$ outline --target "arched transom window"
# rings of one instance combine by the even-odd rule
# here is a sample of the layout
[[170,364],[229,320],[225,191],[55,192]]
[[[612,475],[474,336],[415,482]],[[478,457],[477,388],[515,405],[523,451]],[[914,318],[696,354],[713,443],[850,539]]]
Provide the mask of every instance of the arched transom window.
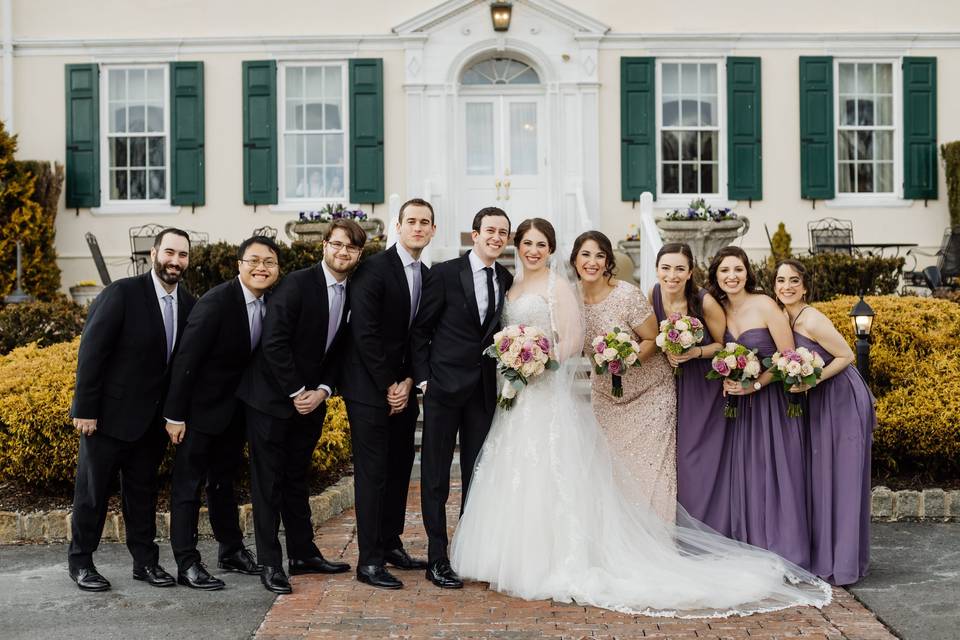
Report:
[[466,85],[522,85],[539,84],[540,80],[536,71],[527,64],[518,60],[509,58],[494,58],[484,60],[473,65],[464,71],[462,83]]

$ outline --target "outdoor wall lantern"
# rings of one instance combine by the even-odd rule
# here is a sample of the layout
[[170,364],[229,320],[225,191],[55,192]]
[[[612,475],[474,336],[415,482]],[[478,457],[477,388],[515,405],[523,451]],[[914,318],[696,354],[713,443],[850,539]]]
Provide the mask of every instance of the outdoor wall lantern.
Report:
[[509,30],[512,14],[512,6],[511,2],[493,1],[490,6],[492,23],[494,31],[501,32],[505,32]]
[[861,295],[859,301],[855,304],[850,313],[856,338],[856,367],[865,381],[869,382],[869,355],[870,347],[868,339],[871,333],[873,320],[875,314],[873,310]]

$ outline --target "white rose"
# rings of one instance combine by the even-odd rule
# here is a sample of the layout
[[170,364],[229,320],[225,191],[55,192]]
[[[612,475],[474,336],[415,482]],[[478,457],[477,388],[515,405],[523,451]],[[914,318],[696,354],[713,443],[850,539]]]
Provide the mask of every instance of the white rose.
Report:
[[631,338],[630,339],[630,335],[624,332],[621,332],[616,335],[616,339],[621,342],[629,342]]
[[509,381],[502,389],[501,394],[504,398],[511,399],[515,397],[517,393],[517,391]]
[[511,325],[504,329],[504,333],[509,337],[516,338],[523,334],[522,333],[517,325]]
[[636,353],[631,353],[626,357],[624,361],[627,366],[631,366],[637,361],[638,357]]
[[669,326],[669,320],[665,319],[664,320],[660,322],[659,327],[660,331],[662,331],[666,330]]
[[691,346],[694,341],[694,337],[690,331],[684,331],[680,334],[679,341],[682,347],[687,348]]
[[725,351],[731,352],[735,351],[737,344],[734,342],[727,342],[724,348]]
[[679,331],[687,331],[690,327],[687,321],[681,319],[675,323],[675,328]]
[[761,369],[759,361],[755,360],[749,360],[744,370],[746,376],[751,378],[759,376]]
[[543,362],[538,361],[535,363],[534,374],[534,375],[538,376],[542,374],[545,370],[545,367]]
[[599,353],[594,355],[594,360],[597,365],[601,366],[603,365],[605,361],[603,356],[604,355]]
[[618,358],[618,352],[614,349],[609,347],[603,351],[603,355],[605,359],[609,361]]
[[801,365],[800,373],[802,377],[806,377],[812,375],[814,371],[814,368],[812,364],[806,362]]
[[787,364],[786,370],[789,376],[795,376],[799,374],[802,367],[800,363],[794,362],[792,361]]
[[656,337],[655,342],[658,348],[663,348],[665,341],[665,335],[661,333]]
[[776,365],[778,369],[783,370],[787,367],[789,361],[786,357],[782,356],[776,360]]
[[824,366],[824,361],[820,355],[815,353],[814,356],[813,367],[822,369]]
[[592,346],[596,347],[597,345],[605,342],[604,337],[602,336],[598,336],[594,338],[592,342],[591,341]]
[[732,370],[737,368],[737,360],[734,355],[730,355],[726,357],[725,356],[724,361],[728,367]]

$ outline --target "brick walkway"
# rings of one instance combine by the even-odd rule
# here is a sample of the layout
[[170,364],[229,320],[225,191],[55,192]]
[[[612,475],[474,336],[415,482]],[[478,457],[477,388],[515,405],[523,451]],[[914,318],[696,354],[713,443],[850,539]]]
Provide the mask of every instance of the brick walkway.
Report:
[[[595,608],[544,601],[528,602],[489,591],[483,583],[468,583],[462,591],[441,591],[426,580],[422,571],[394,571],[406,586],[398,591],[379,590],[356,582],[352,572],[335,576],[293,576],[294,594],[278,597],[256,635],[265,640],[313,638],[574,638],[704,638],[716,640],[728,638],[781,638],[886,640],[896,638],[845,590],[835,589],[833,603],[823,610],[793,608],[781,612],[720,620],[676,620],[626,615]],[[317,544],[327,557],[338,557],[356,565],[357,549],[354,534],[355,515],[352,509],[324,524],[318,531]],[[419,483],[413,484],[408,505],[405,545],[412,555],[425,556],[426,540],[419,512]],[[448,506],[449,522],[453,524],[460,499],[458,490]]]

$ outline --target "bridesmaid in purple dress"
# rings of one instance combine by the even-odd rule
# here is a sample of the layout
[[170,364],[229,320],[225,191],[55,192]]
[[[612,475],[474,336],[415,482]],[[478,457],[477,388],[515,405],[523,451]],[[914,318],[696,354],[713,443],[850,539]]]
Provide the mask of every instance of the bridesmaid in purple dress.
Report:
[[[753,385],[743,389],[739,382],[723,381],[725,393],[737,401],[737,417],[728,421],[731,452],[730,520],[732,537],[772,551],[804,568],[810,568],[810,537],[808,521],[806,482],[804,472],[804,433],[802,419],[788,417],[785,394],[779,385],[769,386],[773,375],[764,372]],[[727,339],[756,350],[761,360],[775,352],[794,349],[794,339],[787,319],[773,300],[757,291],[756,279],[745,253],[739,247],[729,246],[718,251],[709,268],[709,291],[724,308],[727,319]]]
[[677,400],[677,499],[690,515],[726,536],[730,536],[729,499],[730,450],[727,441],[728,432],[723,412],[722,386],[705,378],[713,356],[720,349],[726,326],[724,311],[712,296],[695,284],[693,277],[694,258],[689,245],[682,243],[667,243],[658,252],[656,263],[658,282],[647,295],[655,312],[658,324],[673,312],[698,318],[708,330],[701,345],[692,348],[682,355],[666,354],[670,364],[681,368],[683,374],[676,378]]
[[[876,421],[872,393],[854,366],[854,353],[826,315],[804,302],[809,286],[809,277],[804,265],[791,259],[778,263],[774,288],[792,327],[797,345],[818,352],[825,362],[821,378],[808,395],[809,404],[804,419],[809,428],[808,461],[808,490],[811,507],[811,571],[834,585],[853,584],[867,574],[870,548],[871,456],[872,434]],[[798,386],[794,390],[801,393],[805,388]]]

